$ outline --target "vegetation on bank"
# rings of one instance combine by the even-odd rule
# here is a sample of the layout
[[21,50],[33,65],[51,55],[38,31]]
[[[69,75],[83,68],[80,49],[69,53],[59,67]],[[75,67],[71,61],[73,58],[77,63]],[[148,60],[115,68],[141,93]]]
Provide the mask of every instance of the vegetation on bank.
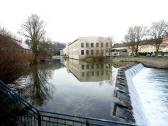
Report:
[[31,15],[27,20],[26,22],[22,24],[22,29],[18,32],[21,34],[26,38],[26,43],[29,47],[29,49],[26,49],[21,46],[22,41],[17,38],[10,32],[4,28],[0,27],[0,75],[0,79],[6,83],[8,83],[12,82],[18,78],[22,73],[25,69],[31,65],[36,65],[42,60],[46,58],[51,58],[54,54],[58,53],[57,47],[53,46],[53,43],[47,39],[46,40],[45,33],[45,28],[44,21],[40,19],[40,17],[36,15]]
[[27,50],[26,50],[19,45],[19,41],[17,40],[11,35],[6,31],[8,30],[2,30],[1,28],[0,37],[0,70],[0,78],[1,80],[6,82],[10,82],[16,79],[18,75],[20,75],[26,66],[28,66],[30,62],[30,56],[27,52]]

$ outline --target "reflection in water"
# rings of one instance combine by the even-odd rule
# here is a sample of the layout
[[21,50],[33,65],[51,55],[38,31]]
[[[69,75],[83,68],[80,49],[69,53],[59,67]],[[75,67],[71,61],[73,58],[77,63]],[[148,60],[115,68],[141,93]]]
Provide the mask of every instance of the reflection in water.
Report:
[[38,70],[37,66],[33,66],[31,69],[32,71],[32,75],[31,73],[32,79],[32,84],[29,90],[29,92],[31,92],[32,103],[38,105],[42,105],[44,100],[48,99],[50,97],[49,92],[49,86],[47,81],[47,77],[49,73],[50,75],[49,71],[45,72],[47,71],[42,71]]
[[44,64],[42,65],[35,65],[31,66],[31,67],[28,72],[28,75],[25,75],[18,79],[17,82],[18,83],[24,82],[22,81],[25,80],[27,81],[23,83],[26,85],[26,89],[22,91],[22,95],[23,95],[29,99],[33,105],[41,106],[44,102],[44,101],[48,101],[47,100],[52,97],[50,96],[52,93],[54,89],[52,84],[47,81],[52,77],[52,70],[55,69],[62,67],[64,65],[58,64],[53,66],[53,65]]
[[66,67],[68,72],[70,72],[81,82],[94,82],[103,81],[107,80],[110,81],[114,80],[112,78],[112,65],[108,63],[89,63],[78,60],[74,60],[70,59],[64,62],[64,64]]
[[[115,102],[115,98],[113,97],[114,89],[115,74],[117,73],[117,69],[113,68],[111,64],[105,63],[89,63],[77,60],[67,60],[62,63],[58,62],[50,64],[44,67],[39,67],[34,66],[28,75],[31,81],[32,85],[27,87],[30,88],[31,96],[30,99],[39,109],[48,111],[64,113],[76,115],[87,116],[91,117],[109,119],[113,119],[113,110]],[[22,80],[21,78],[18,80]]]

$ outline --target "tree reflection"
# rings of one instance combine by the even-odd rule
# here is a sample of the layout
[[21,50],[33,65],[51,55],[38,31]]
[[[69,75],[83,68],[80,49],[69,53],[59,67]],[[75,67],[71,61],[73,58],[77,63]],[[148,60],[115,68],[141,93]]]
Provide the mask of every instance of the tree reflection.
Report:
[[22,95],[24,95],[31,103],[35,105],[40,106],[47,100],[52,97],[51,96],[51,95],[53,91],[53,87],[51,83],[48,82],[49,78],[51,78],[52,74],[53,67],[55,67],[52,65],[45,64],[41,65],[35,65],[31,66],[31,67],[28,71],[28,75],[27,77],[29,81],[30,82],[25,82],[28,83],[25,89],[25,90],[22,91]]
[[49,97],[50,99],[50,92],[49,94],[50,88],[50,86],[47,80],[48,76],[49,76],[51,71],[47,70],[49,71],[45,70],[40,70],[37,65],[34,65],[34,67],[33,65],[31,69],[32,73],[32,78],[31,93],[30,91],[31,95],[32,103],[36,105],[42,105],[44,101],[48,99]]
[[24,87],[18,89],[22,96],[23,96],[29,101],[33,104],[39,106],[40,106],[46,102],[51,98],[52,98],[53,90],[54,92],[55,88],[53,84],[48,81],[51,80],[53,73],[56,70],[54,69],[59,69],[65,66],[61,63],[61,61],[56,61],[58,60],[48,63],[40,64],[36,65],[32,65],[31,67],[27,69],[25,73],[14,82]]

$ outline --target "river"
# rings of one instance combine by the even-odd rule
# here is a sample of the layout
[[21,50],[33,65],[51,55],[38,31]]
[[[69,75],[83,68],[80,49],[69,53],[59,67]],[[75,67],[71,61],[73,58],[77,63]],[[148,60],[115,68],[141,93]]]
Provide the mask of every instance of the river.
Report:
[[17,83],[21,83],[27,86],[26,90],[22,91],[22,95],[26,97],[27,100],[37,107],[42,110],[61,113],[65,113],[67,114],[84,116],[97,118],[108,119],[113,119],[112,113],[113,113],[112,107],[114,102],[113,96],[114,84],[116,76],[117,71],[118,70],[108,63],[90,63],[84,62],[77,60],[67,60],[63,61],[60,61],[47,65],[34,66],[25,74],[16,80]]

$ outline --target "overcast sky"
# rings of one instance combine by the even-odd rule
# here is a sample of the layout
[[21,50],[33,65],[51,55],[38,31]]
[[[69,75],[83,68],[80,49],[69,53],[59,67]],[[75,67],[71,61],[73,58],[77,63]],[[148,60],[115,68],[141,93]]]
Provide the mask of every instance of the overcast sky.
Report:
[[27,17],[33,14],[37,14],[46,22],[47,26],[46,25],[47,36],[53,40],[67,43],[72,41],[79,37],[88,36],[113,36],[114,41],[120,42],[124,37],[127,31],[129,26],[138,25],[150,26],[153,21],[158,21],[163,19],[168,21],[168,0],[1,0],[0,15],[0,26],[5,27],[13,33],[16,34],[20,29],[21,24],[26,21]]

